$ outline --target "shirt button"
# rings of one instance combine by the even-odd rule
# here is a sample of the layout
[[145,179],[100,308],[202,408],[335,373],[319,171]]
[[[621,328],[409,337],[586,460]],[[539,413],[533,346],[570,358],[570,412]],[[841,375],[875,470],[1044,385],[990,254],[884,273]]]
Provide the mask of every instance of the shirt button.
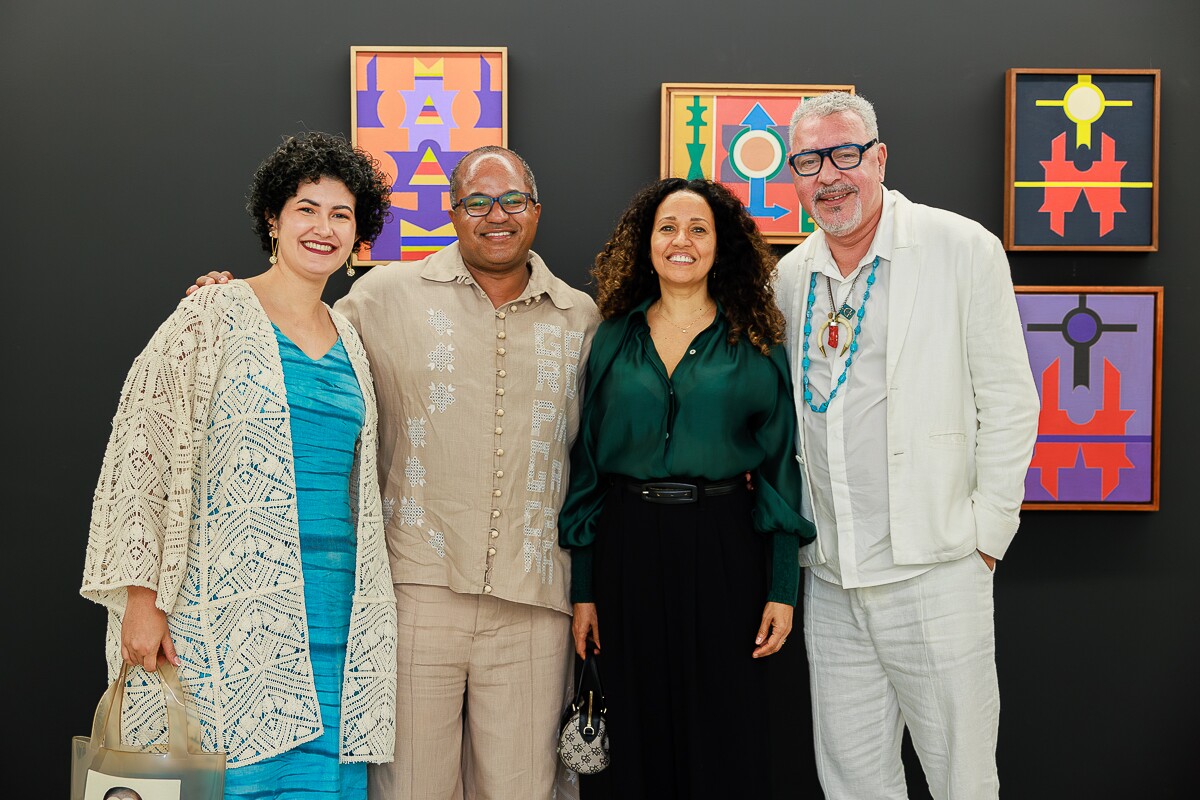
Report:
[[487,555],[489,556],[493,556],[497,553],[496,548],[492,547],[489,547],[487,551]]
[[495,395],[501,396],[505,393],[503,388],[497,388],[495,393],[497,394]]
[[506,335],[505,331],[499,331],[497,334],[497,338],[500,339],[505,339]]
[[506,351],[504,347],[499,347],[501,348],[497,348],[497,354],[502,356],[506,354]]
[[503,448],[498,448],[494,453],[498,456],[503,456],[504,452]]
[[496,427],[495,429],[495,433],[496,435],[500,435],[504,432],[503,431],[502,427]]
[[504,414],[504,409],[502,408],[497,408],[495,414],[496,412],[496,416],[503,416]]
[[501,513],[499,509],[492,509],[491,514],[492,518],[497,518],[501,515],[499,514]]
[[667,434],[666,432],[665,438],[669,439],[670,435],[669,431]]
[[499,489],[494,489],[493,492],[493,496],[496,497],[500,497],[501,495],[501,490]]
[[502,320],[506,318],[505,312],[501,311],[502,312],[497,312],[497,317]]
[[696,354],[696,350],[694,349],[689,350],[689,352],[690,355],[694,355]]
[[491,594],[493,590],[491,585],[485,585],[483,588],[483,592],[487,594]]
[[[514,305],[510,306],[510,311],[516,312],[518,310],[518,306],[514,304]],[[525,300],[526,304],[528,304],[529,300]]]
[[490,537],[494,539],[494,538],[498,538],[500,532],[496,529],[494,528],[490,530]]
[[494,475],[498,478],[503,478],[504,474],[503,470],[497,470]]
[[502,378],[507,376],[506,375],[506,371],[504,369],[500,369],[499,371],[498,369],[497,375]]

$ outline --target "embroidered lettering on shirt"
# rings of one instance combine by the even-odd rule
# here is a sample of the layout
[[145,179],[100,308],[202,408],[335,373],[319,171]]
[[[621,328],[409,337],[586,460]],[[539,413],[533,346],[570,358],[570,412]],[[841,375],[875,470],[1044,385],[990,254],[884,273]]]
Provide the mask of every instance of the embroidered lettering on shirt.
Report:
[[564,347],[568,358],[576,361],[580,360],[585,332],[576,330],[568,330],[563,337]]
[[549,359],[538,359],[537,364],[537,368],[536,391],[543,391],[545,386],[549,386],[550,390],[556,394],[560,392],[560,385],[559,380],[561,372],[561,366],[559,362]]
[[541,436],[542,432],[541,427],[543,422],[550,422],[554,420],[558,412],[556,406],[552,401],[544,400],[535,400],[532,407],[532,420],[531,435],[536,436]]
[[556,537],[553,532],[556,524],[556,513],[554,509],[532,500],[525,503],[524,518],[524,535],[522,550],[524,568],[527,573],[532,571],[536,565],[537,572],[543,584],[552,584],[554,579],[554,556],[553,549],[556,543]]
[[546,356],[558,359],[562,358],[562,326],[540,322],[534,324],[534,333],[535,353],[539,356]]
[[527,491],[531,493],[541,493],[546,491],[546,477],[547,473],[545,469],[538,469],[539,455],[542,461],[549,461],[550,443],[546,441],[532,440],[530,444],[530,454],[527,475]]

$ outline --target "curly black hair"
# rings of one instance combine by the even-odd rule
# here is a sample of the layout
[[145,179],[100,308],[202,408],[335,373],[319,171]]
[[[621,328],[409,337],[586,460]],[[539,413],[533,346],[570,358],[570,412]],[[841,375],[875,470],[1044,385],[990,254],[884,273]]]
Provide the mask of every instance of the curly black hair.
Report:
[[708,293],[721,303],[730,328],[729,343],[736,343],[743,333],[753,345],[765,354],[784,339],[784,318],[775,301],[773,286],[776,258],[740,199],[721,184],[708,180],[688,180],[681,178],[665,178],[645,187],[636,194],[622,215],[610,239],[596,258],[591,274],[597,285],[597,302],[601,315],[606,319],[624,314],[648,298],[660,295],[659,281],[651,265],[650,243],[656,211],[668,196],[681,191],[697,194],[706,201],[714,216],[716,239],[716,257],[708,279]]
[[379,161],[360,148],[354,147],[342,136],[315,131],[306,131],[284,139],[283,143],[258,166],[251,183],[246,208],[253,220],[254,229],[266,253],[271,251],[270,224],[267,217],[277,218],[288,200],[296,194],[302,182],[315,182],[324,177],[332,177],[342,182],[355,197],[356,240],[355,249],[361,243],[373,243],[390,216],[391,178],[381,170]]

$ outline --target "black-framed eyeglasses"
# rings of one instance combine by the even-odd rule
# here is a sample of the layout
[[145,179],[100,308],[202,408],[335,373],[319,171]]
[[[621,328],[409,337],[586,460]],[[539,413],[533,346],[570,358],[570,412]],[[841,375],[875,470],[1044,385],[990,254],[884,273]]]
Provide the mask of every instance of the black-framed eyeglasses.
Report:
[[864,144],[846,144],[825,148],[798,152],[789,157],[788,163],[797,175],[803,177],[813,176],[819,173],[823,166],[824,159],[828,157],[832,164],[839,170],[844,171],[856,168],[860,165],[865,152],[878,143],[878,137]]
[[506,213],[511,215],[523,212],[531,201],[536,205],[537,201],[530,192],[510,191],[496,197],[483,194],[470,194],[451,204],[452,210],[462,206],[470,217],[483,217],[489,214],[494,203],[498,203],[501,209]]

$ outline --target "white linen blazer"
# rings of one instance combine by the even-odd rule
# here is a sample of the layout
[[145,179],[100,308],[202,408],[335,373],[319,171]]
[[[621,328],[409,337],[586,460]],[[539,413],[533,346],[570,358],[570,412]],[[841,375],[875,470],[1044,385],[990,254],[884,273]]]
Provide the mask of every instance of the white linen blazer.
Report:
[[[893,561],[898,564],[929,564],[959,559],[976,549],[1002,559],[1017,530],[1025,478],[1036,437],[1039,403],[1022,334],[1008,262],[998,239],[976,222],[947,211],[913,203],[893,190],[895,222],[889,293],[886,374],[888,487]],[[787,320],[786,344],[793,373],[798,414],[812,413],[803,399],[802,370],[803,321],[814,257],[823,250],[825,233],[818,230],[778,262],[777,300]],[[813,519],[803,423],[798,426],[798,458],[805,473],[804,513]],[[825,563],[818,539],[801,549],[802,566]]]

